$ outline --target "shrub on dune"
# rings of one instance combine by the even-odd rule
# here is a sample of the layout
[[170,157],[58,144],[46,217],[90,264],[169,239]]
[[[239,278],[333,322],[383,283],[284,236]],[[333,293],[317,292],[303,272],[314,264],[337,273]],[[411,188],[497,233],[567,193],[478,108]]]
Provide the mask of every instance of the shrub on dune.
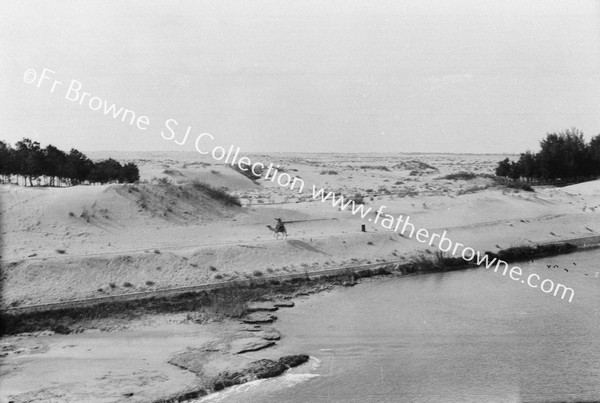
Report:
[[229,194],[225,190],[216,188],[202,182],[194,181],[191,185],[195,190],[200,191],[206,194],[210,197],[216,200],[232,205],[241,206],[241,202],[239,197]]

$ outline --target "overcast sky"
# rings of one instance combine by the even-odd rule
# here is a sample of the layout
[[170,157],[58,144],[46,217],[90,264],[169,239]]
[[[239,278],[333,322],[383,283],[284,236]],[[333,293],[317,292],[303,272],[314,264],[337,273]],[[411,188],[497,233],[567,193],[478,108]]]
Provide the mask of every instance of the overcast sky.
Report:
[[[600,6],[598,1],[399,1],[256,1],[6,1],[0,7],[0,139],[14,143],[24,136],[67,149],[73,147],[83,150],[194,150],[193,144],[179,146],[161,137],[166,118],[178,121],[178,139],[190,125],[192,135],[208,132],[216,138],[212,145],[239,145],[244,151],[335,152],[448,152],[496,153],[535,150],[544,134],[574,126],[583,130],[588,138],[600,132]],[[141,130],[79,104],[64,99],[71,79],[80,81],[85,92],[149,118],[148,130]],[[24,83],[24,72],[32,67],[38,74],[47,67],[62,84],[51,94],[49,81],[40,86]]]

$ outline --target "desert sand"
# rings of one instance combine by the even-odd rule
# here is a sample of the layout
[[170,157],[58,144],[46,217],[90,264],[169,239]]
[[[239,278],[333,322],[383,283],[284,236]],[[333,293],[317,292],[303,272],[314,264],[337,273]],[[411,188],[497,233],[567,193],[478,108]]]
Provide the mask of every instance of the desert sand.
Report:
[[[1,189],[3,286],[2,307],[8,308],[179,287],[380,262],[407,260],[420,253],[432,253],[436,249],[405,237],[311,197],[311,185],[351,196],[359,192],[373,212],[383,204],[388,214],[409,216],[413,225],[441,234],[445,229],[452,240],[482,251],[600,235],[600,180],[561,188],[536,187],[534,192],[509,189],[495,183],[489,176],[502,155],[386,154],[286,154],[254,155],[250,158],[282,165],[284,171],[302,178],[307,187],[302,194],[264,180],[253,182],[229,167],[194,153],[89,153],[92,158],[112,157],[139,165],[142,183],[131,185],[80,186],[69,188],[27,188],[4,184]],[[117,401],[131,390],[139,401],[156,396],[156,384],[166,396],[196,383],[193,373],[166,363],[174,353],[218,340],[232,340],[240,337],[240,324],[227,322],[209,325],[191,324],[184,316],[172,315],[105,327],[118,342],[107,352],[100,337],[88,331],[78,335],[11,336],[2,341],[7,351],[2,372],[10,373],[8,394],[25,398],[59,396],[68,401],[86,400],[106,386],[107,377],[118,377],[113,390],[97,401]],[[240,198],[242,206],[234,206],[188,189],[194,179],[224,189]],[[278,216],[287,223],[288,239],[278,241],[265,225],[274,225]],[[444,180],[445,175],[465,171],[483,175],[470,180]],[[71,384],[59,384],[59,371],[74,372]],[[265,355],[275,359],[278,349],[267,349]],[[42,364],[56,358],[59,366]],[[128,373],[114,374],[113,367]],[[37,382],[25,382],[32,375]],[[79,371],[90,362],[95,364]]]
[[[496,187],[490,178],[481,177],[466,181],[438,179],[448,174],[463,171],[490,174],[501,155],[292,155],[252,156],[263,161],[277,163],[304,180],[307,186],[302,194],[268,181],[253,182],[227,166],[199,159],[195,153],[153,153],[143,158],[117,154],[121,159],[139,163],[143,183],[138,185],[81,186],[69,188],[27,188],[7,185],[2,187],[2,260],[5,264],[3,306],[20,306],[169,288],[244,278],[257,271],[266,276],[364,263],[402,259],[427,248],[413,239],[402,238],[379,225],[312,198],[311,185],[348,195],[363,194],[368,207],[374,210],[385,204],[387,214],[409,216],[413,225],[440,233],[447,230],[452,240],[480,250],[494,251],[501,248],[596,235],[600,232],[600,181],[562,188],[537,188],[534,193]],[[239,196],[243,207],[227,205],[201,194],[178,194],[173,190],[196,179]],[[288,240],[276,240],[265,225],[274,225],[277,216],[287,222]],[[366,224],[367,233],[360,232],[361,224]]]

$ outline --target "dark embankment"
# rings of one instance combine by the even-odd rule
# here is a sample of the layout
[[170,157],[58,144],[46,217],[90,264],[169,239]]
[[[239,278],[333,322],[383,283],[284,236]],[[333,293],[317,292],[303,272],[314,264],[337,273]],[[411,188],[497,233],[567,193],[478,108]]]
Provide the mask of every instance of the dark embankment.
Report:
[[570,243],[554,243],[552,244],[547,244],[532,246],[526,246],[514,247],[502,250],[501,250],[496,254],[489,252],[485,253],[491,258],[495,258],[506,261],[507,263],[530,260],[536,258],[564,254],[573,252],[579,248],[575,245]]
[[[538,258],[559,255],[574,252],[579,248],[575,245],[570,243],[559,242],[561,243],[544,244],[533,246],[521,246],[513,247],[501,250],[496,253],[486,251],[482,255],[487,255],[489,260],[495,259],[502,260],[508,263],[523,261],[527,261]],[[440,272],[465,269],[479,266],[475,262],[475,258],[470,263],[460,257],[445,257],[440,251],[431,256],[421,255],[415,257],[407,264],[397,267],[405,274],[414,274]]]

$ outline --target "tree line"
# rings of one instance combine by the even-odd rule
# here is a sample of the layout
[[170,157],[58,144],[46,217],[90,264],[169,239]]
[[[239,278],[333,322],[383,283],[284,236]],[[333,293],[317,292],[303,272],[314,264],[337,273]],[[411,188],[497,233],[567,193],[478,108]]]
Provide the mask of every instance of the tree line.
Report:
[[522,153],[517,161],[512,161],[508,158],[499,162],[495,172],[497,176],[509,178],[515,180],[525,180],[529,183],[562,183],[579,182],[598,178],[600,174],[600,134],[592,138],[588,144],[584,139],[583,132],[575,128],[556,133],[550,133],[540,141],[540,150],[537,154],[529,151]]
[[122,183],[131,183],[139,180],[139,169],[135,164],[129,163],[122,165],[117,161],[111,158],[102,161],[94,162],[81,152],[73,148],[67,153],[52,145],[41,148],[38,142],[25,138],[16,143],[14,147],[4,141],[0,141],[0,182],[5,183],[12,183],[14,176],[17,184],[21,183],[25,186],[34,186],[34,181],[37,186],[71,186],[85,183],[90,184],[117,182]]

